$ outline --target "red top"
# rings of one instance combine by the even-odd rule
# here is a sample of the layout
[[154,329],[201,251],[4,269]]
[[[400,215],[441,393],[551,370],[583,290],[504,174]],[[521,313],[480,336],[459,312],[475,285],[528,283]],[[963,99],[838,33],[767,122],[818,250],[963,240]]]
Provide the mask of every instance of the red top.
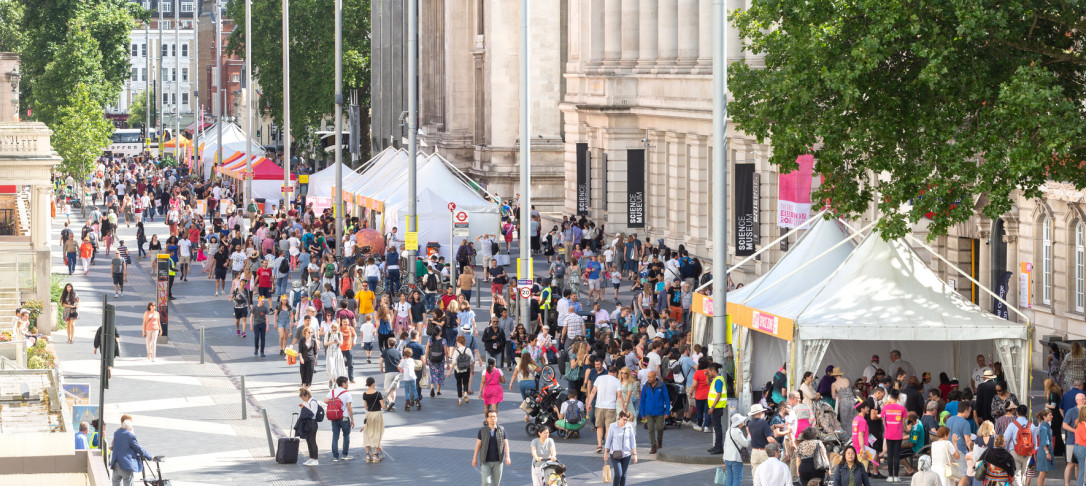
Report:
[[907,412],[906,408],[902,405],[898,403],[884,405],[882,409],[882,415],[885,426],[885,438],[889,440],[903,440],[905,419]]
[[193,244],[195,246],[198,244],[200,233],[199,229],[193,228],[189,231],[188,238]]
[[697,370],[694,375],[695,397],[696,400],[707,400],[710,389],[710,381],[706,375],[706,370]]
[[272,287],[272,273],[271,268],[263,267],[257,270],[257,278],[259,287]]

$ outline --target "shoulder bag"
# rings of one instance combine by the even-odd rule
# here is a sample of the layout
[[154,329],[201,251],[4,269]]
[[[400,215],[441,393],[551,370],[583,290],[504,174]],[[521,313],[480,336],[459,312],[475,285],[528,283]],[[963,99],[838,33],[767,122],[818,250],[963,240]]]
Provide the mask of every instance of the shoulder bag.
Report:
[[830,464],[825,451],[823,443],[817,441],[816,445],[816,449],[814,459],[815,469],[819,471],[826,471],[830,469]]
[[[617,450],[611,450],[611,459],[617,461],[621,461],[623,457],[623,452],[622,448]],[[623,426],[623,434],[622,439],[619,444],[620,446],[624,445],[624,437],[627,429]]]
[[[945,477],[950,478],[957,475],[959,465],[953,461],[953,457],[948,447],[945,451],[947,458],[948,463],[944,466],[943,475]],[[948,442],[949,447],[956,447],[952,442]]]

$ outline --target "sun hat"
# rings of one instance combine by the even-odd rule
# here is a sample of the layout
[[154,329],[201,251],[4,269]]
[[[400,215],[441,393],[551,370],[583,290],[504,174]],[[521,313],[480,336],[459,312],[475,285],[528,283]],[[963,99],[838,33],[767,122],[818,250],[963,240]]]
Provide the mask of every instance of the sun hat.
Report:
[[767,410],[759,403],[754,403],[751,407],[748,413],[748,417],[753,417],[758,414],[763,413]]

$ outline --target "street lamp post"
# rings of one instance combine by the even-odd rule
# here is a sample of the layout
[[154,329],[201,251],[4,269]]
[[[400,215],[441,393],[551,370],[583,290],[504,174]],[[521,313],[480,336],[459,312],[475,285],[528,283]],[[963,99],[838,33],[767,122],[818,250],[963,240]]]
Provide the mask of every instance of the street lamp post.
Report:
[[[216,63],[217,67],[216,86],[217,86],[216,93],[218,100],[217,147],[215,155],[215,159],[212,170],[221,165],[223,148],[222,143],[222,127],[224,122],[225,102],[225,92],[223,82],[221,46],[222,40],[222,13],[221,0],[216,0],[215,9],[216,31],[216,36],[214,41],[216,48]],[[243,204],[247,203],[243,200]]]
[[[290,68],[289,23],[289,0],[282,0],[282,25],[283,37],[282,41],[283,51],[283,127],[282,134],[284,149],[284,155],[283,159],[284,165],[284,188],[290,184],[291,160],[290,106]],[[289,208],[289,193],[283,190],[283,209]]]
[[[520,157],[520,190],[522,197],[520,208],[519,246],[520,258],[518,274],[524,278],[531,276],[530,231],[531,186],[530,181],[530,109],[529,100],[530,78],[530,45],[529,0],[520,0],[519,20],[520,24]],[[526,329],[530,329],[529,314],[530,314],[529,299],[519,298],[521,321]]]
[[712,174],[713,258],[712,270],[713,278],[713,315],[712,356],[715,363],[724,363],[727,331],[726,310],[727,288],[726,241],[727,153],[726,129],[727,125],[727,105],[726,100],[727,90],[726,51],[727,47],[724,0],[713,0],[713,33],[712,52],[713,62],[712,66],[713,84]]
[[[334,26],[335,34],[334,47],[335,65],[334,69],[335,95],[335,153],[335,179],[336,177],[334,200],[335,232],[335,249],[337,260],[343,256],[343,224],[342,191],[342,121],[343,109],[342,74],[342,0],[335,0],[335,13]],[[415,0],[407,0],[412,4]]]
[[[417,156],[418,82],[417,76],[418,66],[418,5],[417,0],[408,0],[408,118],[407,122],[409,147],[408,188],[409,197],[408,218],[406,232],[417,232]],[[416,279],[415,271],[416,267],[415,263],[417,251],[417,236],[415,237],[416,249],[409,251],[407,261],[408,281],[414,283]],[[455,247],[450,247],[450,256]]]
[[252,69],[251,60],[252,56],[251,49],[251,0],[245,0],[245,56],[246,90],[245,98],[246,106],[246,153],[245,151],[246,162],[245,193],[244,200],[247,204],[252,198],[252,149],[251,145],[252,135],[252,108],[253,104],[251,98],[253,90],[251,73]]

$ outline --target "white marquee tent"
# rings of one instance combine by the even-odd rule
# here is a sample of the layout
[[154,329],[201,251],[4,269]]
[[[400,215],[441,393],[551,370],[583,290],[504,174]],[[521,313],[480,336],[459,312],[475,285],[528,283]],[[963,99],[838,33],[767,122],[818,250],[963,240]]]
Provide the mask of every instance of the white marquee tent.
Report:
[[[209,179],[212,174],[212,166],[215,159],[215,155],[219,148],[218,141],[218,124],[210,126],[200,134],[200,144],[199,149],[202,174],[205,180]],[[224,148],[221,160],[225,160],[235,153],[246,151],[246,140],[245,133],[237,126],[231,123],[224,123],[222,131],[222,144]],[[251,151],[252,155],[264,156],[265,152],[259,142],[254,139],[251,142]]]
[[[330,207],[334,191],[334,187],[336,180],[336,162],[326,168],[313,174],[309,175],[306,197],[307,203],[312,202],[315,209],[320,210],[320,209]],[[343,187],[346,187],[362,178],[360,174],[346,165],[341,163],[342,167],[342,173]]]
[[[436,154],[425,156],[420,154],[417,163],[417,206],[420,252],[428,242],[440,243],[440,254],[450,260],[453,250],[449,248],[452,231],[448,203],[453,202],[458,210],[466,211],[469,216],[469,241],[484,233],[497,234],[500,226],[500,215],[498,206],[482,196],[455,173],[441,156]],[[408,213],[408,174],[406,170],[409,155],[403,150],[387,150],[374,158],[367,169],[350,184],[344,183],[344,191],[354,196],[356,214],[359,207],[366,206],[379,212],[382,231],[387,232],[394,226],[400,228],[399,235],[405,232],[404,224]],[[380,205],[368,204],[359,201],[367,199]],[[461,238],[457,238],[455,245],[459,246]]]
[[[874,232],[852,251],[849,242],[841,246],[847,255],[835,250],[797,271],[799,267],[845,237],[815,227],[770,272],[739,292],[729,293],[729,300],[795,321],[792,343],[744,327],[739,340],[741,382],[745,384],[742,403],[749,403],[749,383],[758,389],[787,361],[793,382],[807,370],[821,375],[827,365],[841,366],[847,378],[856,379],[875,353],[883,357],[882,366],[889,367],[889,350],[901,350],[904,359],[912,363],[917,373],[945,371],[968,383],[977,354],[994,355],[1004,366],[1009,387],[1021,396],[1028,386],[1028,361],[1029,325],[1002,319],[969,302],[933,272],[904,240],[885,241]],[[773,285],[791,273],[781,284]]]

